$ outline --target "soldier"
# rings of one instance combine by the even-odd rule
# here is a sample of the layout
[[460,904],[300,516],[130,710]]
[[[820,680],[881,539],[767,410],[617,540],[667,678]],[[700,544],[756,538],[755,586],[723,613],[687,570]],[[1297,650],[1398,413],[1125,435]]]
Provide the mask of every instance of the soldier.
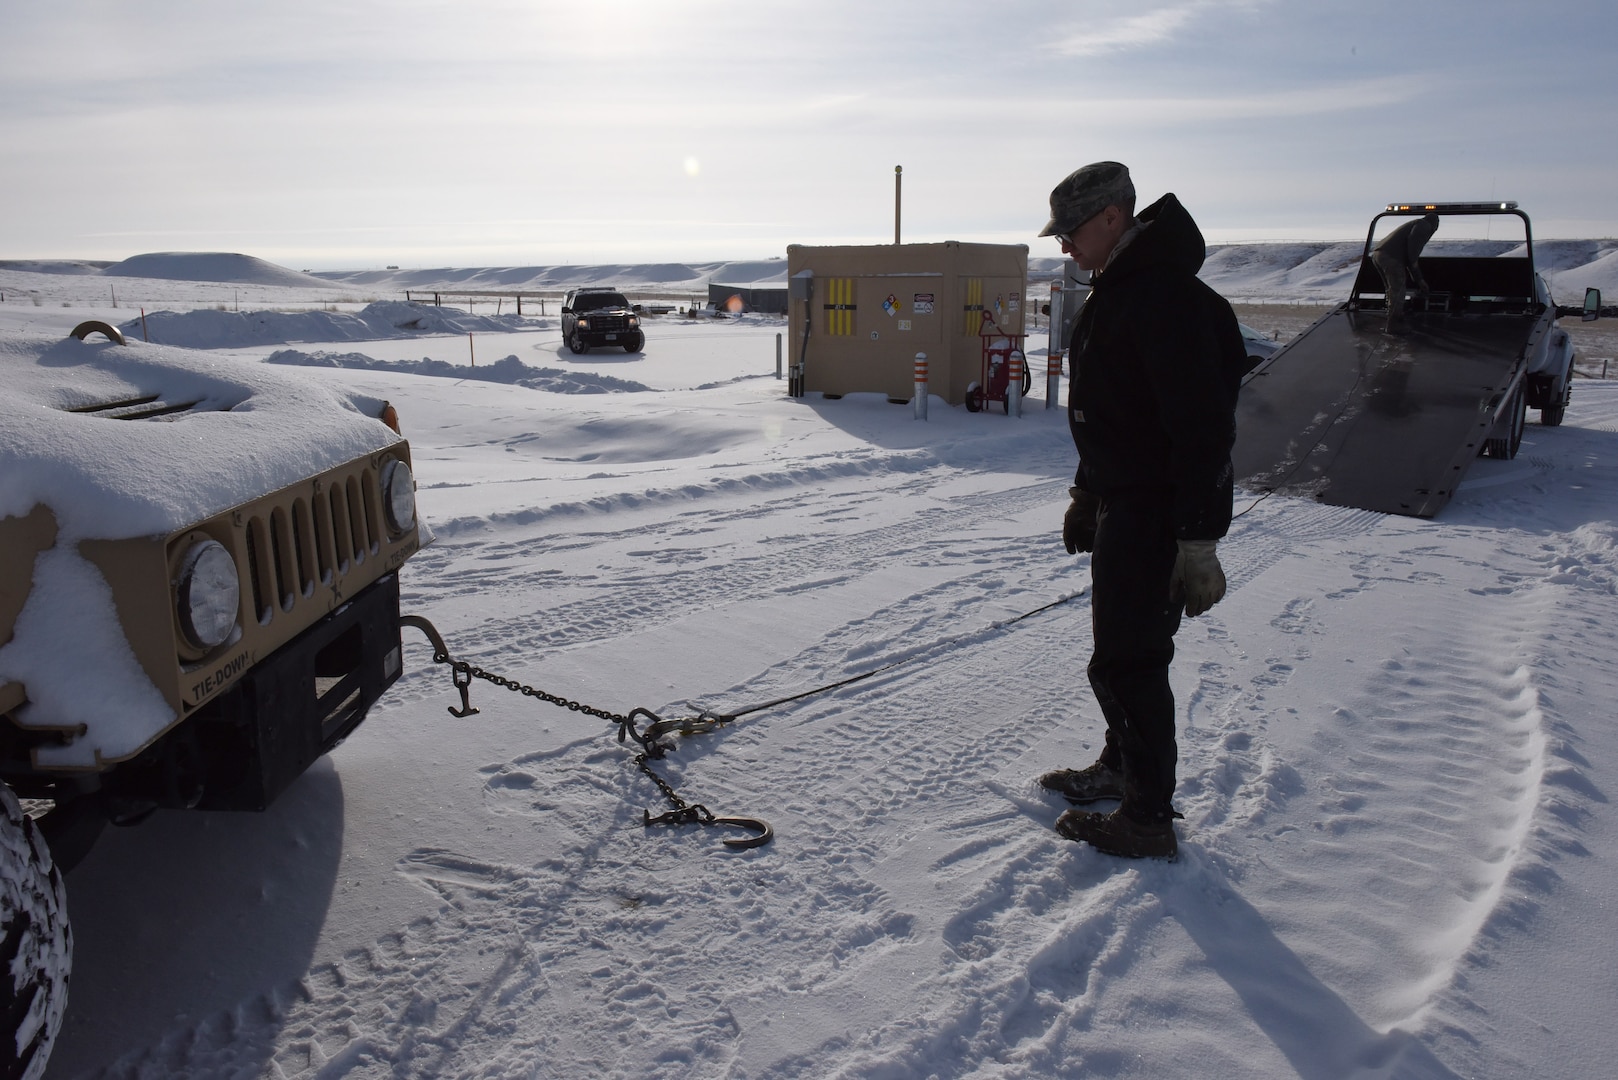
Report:
[[1246,352],[1231,306],[1196,277],[1205,256],[1204,237],[1172,193],[1135,216],[1135,190],[1125,165],[1102,161],[1072,172],[1050,194],[1051,217],[1040,235],[1055,237],[1080,268],[1091,271],[1092,290],[1074,328],[1068,417],[1079,460],[1062,534],[1068,553],[1091,552],[1093,651],[1087,674],[1107,724],[1105,746],[1094,765],[1045,773],[1039,783],[1076,804],[1121,799],[1112,814],[1068,809],[1056,821],[1056,832],[1115,855],[1171,857],[1178,851],[1172,800],[1176,767],[1175,704],[1168,675],[1181,616],[1199,616],[1222,598],[1227,584],[1215,550],[1232,519],[1235,398]]
[[1440,218],[1435,214],[1428,214],[1398,227],[1375,245],[1370,259],[1384,281],[1388,316],[1387,331],[1397,333],[1408,329],[1403,316],[1408,283],[1415,283],[1419,294],[1424,296],[1430,291],[1419,266],[1419,255],[1438,227]]

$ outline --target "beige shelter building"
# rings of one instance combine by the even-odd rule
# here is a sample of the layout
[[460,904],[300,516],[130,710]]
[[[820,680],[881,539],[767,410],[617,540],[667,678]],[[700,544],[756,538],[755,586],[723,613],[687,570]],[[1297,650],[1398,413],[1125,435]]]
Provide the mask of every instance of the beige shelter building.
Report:
[[817,392],[832,396],[858,392],[879,392],[898,402],[913,398],[914,364],[917,352],[927,353],[929,392],[953,405],[964,403],[969,385],[982,379],[984,334],[1022,336],[1027,305],[1028,246],[947,242],[935,243],[844,246],[788,246],[789,360],[794,375],[793,393]]

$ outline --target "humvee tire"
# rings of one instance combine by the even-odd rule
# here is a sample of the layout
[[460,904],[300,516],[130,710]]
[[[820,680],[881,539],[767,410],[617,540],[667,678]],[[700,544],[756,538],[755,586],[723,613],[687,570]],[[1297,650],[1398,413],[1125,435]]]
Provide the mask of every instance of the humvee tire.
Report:
[[0,1019],[0,1078],[7,1080],[34,1080],[43,1074],[65,1012],[72,955],[72,941],[63,881],[35,824],[25,816],[13,791],[0,783]]

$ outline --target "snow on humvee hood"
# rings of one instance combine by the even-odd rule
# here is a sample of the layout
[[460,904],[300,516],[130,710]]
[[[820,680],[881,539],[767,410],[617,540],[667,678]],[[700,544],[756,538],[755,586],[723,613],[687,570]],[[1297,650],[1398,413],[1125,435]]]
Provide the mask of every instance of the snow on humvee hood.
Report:
[[[163,535],[397,441],[398,437],[375,418],[382,401],[342,396],[290,371],[169,347],[20,335],[0,338],[0,519],[27,514],[40,503],[53,510],[58,528],[56,545],[36,557],[31,591],[9,641],[0,643],[0,681],[22,680],[30,698],[22,713],[33,726],[68,726],[92,716],[91,730],[70,746],[43,748],[39,759],[82,768],[132,752],[172,722],[173,711],[140,667],[119,623],[111,590],[95,566],[78,552],[78,541]],[[155,396],[157,402],[191,407],[151,419],[120,419],[112,414],[69,411]]]
[[[0,340],[0,518],[26,514],[39,502],[51,507],[65,540],[116,539],[167,533],[398,440],[374,415],[381,411],[382,401],[344,396],[293,372],[179,348],[132,342],[120,347],[93,334],[89,341],[22,335]],[[195,403],[190,409],[149,420],[129,420],[71,410],[154,396],[162,403]]]

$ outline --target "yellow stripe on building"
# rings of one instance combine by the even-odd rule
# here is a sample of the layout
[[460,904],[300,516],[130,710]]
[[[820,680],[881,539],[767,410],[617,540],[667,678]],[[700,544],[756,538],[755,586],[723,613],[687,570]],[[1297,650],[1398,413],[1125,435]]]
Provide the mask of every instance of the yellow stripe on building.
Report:
[[971,278],[966,281],[963,334],[967,336],[977,336],[981,331],[983,306],[983,284],[981,278]]
[[827,298],[824,308],[826,315],[826,333],[833,336],[851,336],[854,332],[854,278],[832,278],[828,279]]

